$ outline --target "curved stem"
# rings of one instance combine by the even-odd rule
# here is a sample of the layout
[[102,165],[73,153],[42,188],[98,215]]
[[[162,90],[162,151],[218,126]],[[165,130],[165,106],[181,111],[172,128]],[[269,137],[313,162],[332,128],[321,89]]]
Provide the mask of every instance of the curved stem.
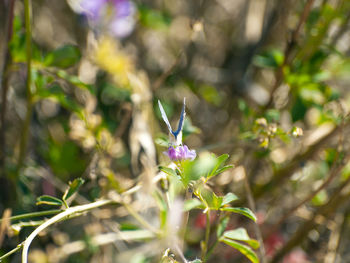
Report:
[[114,203],[114,201],[110,200],[101,200],[90,204],[72,207],[67,209],[63,212],[51,218],[34,230],[23,243],[22,259],[22,263],[27,263],[28,257],[28,251],[31,243],[36,236],[42,231],[51,225],[69,216],[74,214],[83,212],[99,207]]

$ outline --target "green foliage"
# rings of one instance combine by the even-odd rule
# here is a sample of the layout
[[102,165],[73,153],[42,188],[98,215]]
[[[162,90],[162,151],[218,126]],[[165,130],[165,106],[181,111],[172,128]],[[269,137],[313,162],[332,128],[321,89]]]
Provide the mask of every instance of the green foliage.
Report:
[[236,229],[227,231],[223,233],[223,237],[229,239],[238,241],[242,241],[246,243],[254,249],[256,249],[259,247],[259,243],[257,240],[253,239],[250,238],[245,228],[238,228]]
[[249,209],[244,207],[222,207],[221,210],[234,213],[240,214],[245,216],[249,218],[255,222],[256,222],[257,219],[253,212]]
[[53,51],[48,53],[45,58],[44,63],[45,66],[63,68],[68,68],[73,66],[80,60],[81,56],[79,48],[76,46],[69,45],[65,45]]
[[171,22],[171,18],[168,14],[161,12],[157,10],[153,10],[149,8],[146,6],[140,6],[138,10],[139,10],[140,18],[140,22],[143,26],[157,30],[166,30],[169,26]]
[[55,197],[46,195],[44,195],[39,197],[38,196],[36,205],[40,205],[44,204],[54,206],[61,206],[63,205],[63,201]]
[[82,184],[84,184],[85,181],[81,178],[77,178],[70,182],[69,185],[68,189],[65,192],[62,198],[64,200],[68,200],[74,194],[78,191]]
[[258,263],[259,261],[258,257],[257,256],[253,250],[249,247],[233,240],[231,239],[225,238],[221,238],[220,241],[236,249],[242,253],[244,255],[252,262],[254,263]]
[[253,60],[254,65],[265,68],[268,68],[275,69],[282,65],[284,58],[283,54],[280,50],[274,49],[270,49],[254,57],[254,62]]

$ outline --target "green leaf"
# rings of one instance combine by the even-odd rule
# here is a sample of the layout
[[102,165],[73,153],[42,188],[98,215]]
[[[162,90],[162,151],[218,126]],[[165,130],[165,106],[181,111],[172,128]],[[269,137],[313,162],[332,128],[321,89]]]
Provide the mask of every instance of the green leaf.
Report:
[[62,198],[64,200],[66,200],[70,198],[73,194],[77,192],[80,187],[85,181],[81,178],[75,178],[69,185],[69,187],[65,192]]
[[234,167],[233,165],[225,165],[227,166],[222,166],[224,167],[220,168],[216,171],[216,175],[217,175],[224,172],[225,171]]
[[77,76],[68,74],[66,71],[62,70],[58,70],[56,73],[58,77],[65,80],[75,86],[81,89],[89,91],[90,93],[95,95],[95,91],[92,85],[87,84],[81,81]]
[[213,169],[207,177],[208,178],[210,178],[218,174],[217,171],[222,164],[228,159],[229,155],[228,154],[224,154],[216,158],[216,163]]
[[165,13],[161,12],[160,11],[151,9],[145,6],[140,6],[138,9],[140,17],[140,22],[142,26],[150,28],[156,30],[167,30],[171,22],[171,16]]
[[186,200],[184,204],[184,209],[185,211],[189,211],[193,209],[198,208],[204,209],[205,208],[201,201],[199,199],[195,198],[187,200]]
[[229,212],[231,212],[243,215],[249,218],[255,222],[256,222],[256,217],[253,212],[249,209],[244,207],[223,207],[221,210]]
[[175,176],[176,177],[178,176],[174,170],[170,168],[162,166],[159,166],[159,170],[171,176]]
[[79,48],[75,46],[71,45],[65,45],[47,54],[45,58],[45,63],[43,63],[47,66],[50,66],[62,68],[66,68],[70,67],[74,65],[80,60],[81,56]]
[[83,118],[83,111],[81,106],[75,101],[67,96],[64,92],[61,87],[55,84],[47,88],[39,88],[36,92],[33,99],[34,101],[42,99],[49,99],[56,102],[66,109],[76,113],[81,118]]
[[221,206],[223,206],[232,202],[239,199],[235,194],[231,193],[228,193],[224,196]]
[[219,210],[221,206],[223,201],[223,197],[220,197],[216,195],[213,191],[208,188],[203,186],[204,187],[200,187],[197,192],[200,196],[201,197],[200,199],[204,201],[207,207],[214,210]]
[[258,55],[253,58],[253,64],[259,67],[268,68],[270,68],[274,69],[282,65],[284,57],[282,52],[276,49],[272,49],[267,51],[262,53],[263,54]]
[[237,229],[226,231],[223,236],[226,238],[236,240],[245,242],[251,246],[252,248],[256,249],[259,247],[259,243],[257,240],[253,239],[250,238],[245,228],[237,228]]
[[188,185],[191,181],[195,181],[201,178],[202,177],[207,177],[212,171],[215,167],[217,163],[217,159],[216,159],[215,155],[208,153],[203,153],[194,161],[187,160],[182,162],[183,170],[183,182],[185,186],[189,186]]
[[47,195],[44,195],[37,198],[37,202],[36,205],[47,204],[45,205],[61,206],[63,205],[63,201],[55,197]]
[[239,251],[248,258],[251,262],[255,263],[259,263],[259,260],[257,256],[253,250],[249,247],[238,242],[225,238],[221,238],[220,241],[238,250]]

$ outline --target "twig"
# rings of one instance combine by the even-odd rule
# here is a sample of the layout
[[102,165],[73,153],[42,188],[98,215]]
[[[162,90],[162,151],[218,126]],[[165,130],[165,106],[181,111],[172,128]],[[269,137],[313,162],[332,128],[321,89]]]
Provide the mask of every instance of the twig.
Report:
[[302,15],[301,15],[297,26],[293,32],[290,41],[288,41],[284,54],[284,59],[281,66],[278,69],[276,73],[275,82],[270,93],[270,97],[268,103],[263,107],[263,111],[271,107],[273,102],[275,92],[281,84],[283,80],[284,74],[283,75],[283,70],[286,65],[289,65],[293,59],[291,55],[293,50],[297,43],[300,33],[302,25],[304,24],[311,10],[311,8],[314,2],[314,0],[308,0],[304,7]]
[[350,191],[345,194],[342,193],[344,189],[348,186],[350,182],[350,178],[349,178],[341,184],[335,191],[333,195],[327,203],[319,208],[317,210],[310,219],[301,225],[287,243],[275,254],[270,263],[276,263],[280,262],[282,258],[303,240],[308,234],[311,230],[315,228],[316,224],[316,220],[315,219],[317,215],[331,216],[344,202],[348,201],[350,196]]
[[22,259],[22,263],[27,263],[28,253],[29,248],[31,243],[36,236],[42,231],[51,225],[67,217],[75,214],[80,213],[96,208],[110,204],[114,203],[114,201],[110,200],[101,200],[85,205],[77,206],[68,208],[63,212],[51,218],[34,230],[23,243]]
[[29,128],[31,120],[32,113],[33,107],[33,101],[31,87],[31,62],[32,52],[31,29],[31,0],[24,0],[25,25],[26,33],[26,51],[27,73],[26,83],[27,101],[27,110],[25,119],[23,125],[23,129],[21,134],[20,147],[19,157],[18,162],[17,171],[18,173],[23,164],[26,153],[27,147]]
[[0,247],[2,247],[2,245],[5,235],[7,229],[10,225],[10,221],[9,219],[11,215],[12,212],[11,209],[5,209],[3,215],[3,216],[0,227]]
[[176,60],[174,62],[170,67],[170,68],[161,74],[156,80],[153,84],[152,86],[152,90],[155,91],[159,88],[161,87],[161,86],[174,70],[178,65],[181,61],[182,55],[183,57],[183,52],[180,52],[177,56]]
[[[339,173],[344,167],[347,163],[348,162],[344,160],[341,165],[336,168],[332,169],[332,171],[329,177],[314,191],[303,200],[300,202],[281,217],[278,221],[272,228],[273,230],[277,229],[279,225],[280,225],[297,210],[302,206],[308,202],[313,199],[313,197],[317,195],[317,194],[328,186]],[[270,231],[271,234],[275,231]]]
[[337,257],[336,251],[339,246],[339,244],[341,236],[341,229],[345,220],[344,216],[342,212],[340,212],[336,214],[334,221],[332,225],[331,232],[329,239],[327,248],[327,252],[324,258],[324,263],[331,263],[336,262],[336,255]]
[[275,172],[271,180],[265,184],[258,186],[253,189],[253,195],[255,200],[264,196],[267,192],[271,193],[271,191],[275,190],[276,186],[280,186],[280,185],[300,168],[300,163],[311,158],[322,149],[322,146],[327,142],[337,136],[339,132],[340,132],[346,127],[350,125],[348,120],[344,125],[338,126],[311,146],[304,152],[297,155],[285,166]]
[[7,32],[5,40],[5,57],[1,79],[0,88],[1,92],[2,91],[1,95],[1,99],[0,122],[0,148],[1,146],[0,153],[0,172],[1,170],[0,176],[5,173],[5,158],[6,154],[5,135],[5,120],[7,108],[7,96],[9,85],[9,77],[10,69],[12,62],[12,58],[11,53],[9,49],[9,43],[12,37],[13,33],[14,6],[15,0],[10,0],[9,2],[7,28]]

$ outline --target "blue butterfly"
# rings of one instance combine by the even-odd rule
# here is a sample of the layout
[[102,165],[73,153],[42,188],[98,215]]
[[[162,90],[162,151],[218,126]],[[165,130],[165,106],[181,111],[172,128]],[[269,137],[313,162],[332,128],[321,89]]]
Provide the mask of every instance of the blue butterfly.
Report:
[[182,145],[182,131],[184,123],[185,115],[186,115],[185,108],[185,98],[184,98],[182,111],[181,114],[177,129],[176,131],[173,131],[169,121],[165,112],[159,100],[158,101],[159,108],[163,119],[167,126],[169,131],[170,143],[175,146]]

